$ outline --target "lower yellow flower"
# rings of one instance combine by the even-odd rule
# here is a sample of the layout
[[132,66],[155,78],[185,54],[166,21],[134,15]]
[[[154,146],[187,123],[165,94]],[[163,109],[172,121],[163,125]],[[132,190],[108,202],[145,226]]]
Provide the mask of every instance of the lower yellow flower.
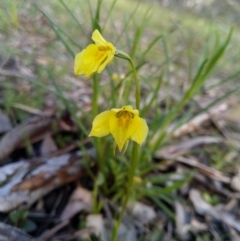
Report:
[[147,124],[145,120],[139,117],[139,110],[134,109],[130,106],[125,106],[119,109],[112,109],[109,111],[105,111],[96,116],[93,122],[92,129],[89,135],[90,136],[102,137],[107,135],[112,134],[119,149],[121,152],[126,143],[127,144],[130,139],[136,142],[140,145],[143,143],[146,138],[148,132],[148,128]]
[[94,40],[95,44],[91,44],[87,46],[87,48],[83,50],[83,51],[76,55],[75,60],[74,67],[74,71],[75,75],[81,75],[81,74],[88,78],[89,77],[96,72],[101,73],[108,63],[109,63],[113,60],[115,52],[116,52],[115,48],[112,43],[106,41],[99,32],[98,30],[95,30],[92,35],[92,39]]

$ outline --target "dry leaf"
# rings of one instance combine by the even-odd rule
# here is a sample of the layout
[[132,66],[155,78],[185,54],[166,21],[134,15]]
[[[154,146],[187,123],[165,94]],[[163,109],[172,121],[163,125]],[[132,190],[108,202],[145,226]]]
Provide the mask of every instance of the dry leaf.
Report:
[[205,165],[199,162],[195,159],[191,157],[192,158],[186,158],[181,156],[169,155],[164,155],[156,156],[158,155],[154,156],[157,158],[161,158],[178,161],[180,163],[193,167],[197,168],[200,172],[212,179],[220,181],[224,183],[228,183],[228,185],[231,181],[231,178],[225,175],[219,171]]
[[55,157],[48,159],[37,159],[30,162],[26,161],[22,161],[21,164],[17,163],[14,165],[12,164],[6,165],[0,169],[0,174],[2,173],[5,175],[3,179],[5,179],[11,176],[0,188],[0,212],[7,212],[12,210],[20,205],[25,204],[29,206],[40,198],[56,188],[60,186],[76,180],[84,174],[82,166],[80,160],[80,155],[75,154],[75,155],[66,154],[61,156]]
[[208,230],[207,224],[202,222],[200,222],[196,219],[191,219],[190,226],[191,224],[190,230],[197,232],[203,232]]
[[11,226],[3,223],[0,223],[0,240],[3,241],[37,241],[37,239],[35,239],[29,236],[22,231],[22,230]]
[[178,235],[181,239],[182,240],[187,240],[188,238],[188,234],[190,226],[187,220],[188,219],[188,215],[186,209],[180,202],[176,201],[174,203],[176,215],[176,231]]
[[240,167],[237,174],[238,175],[235,175],[232,179],[231,183],[231,187],[236,191],[240,192]]
[[138,202],[136,202],[133,208],[133,214],[134,216],[140,223],[145,224],[146,224],[152,221],[156,218],[156,213],[154,209],[152,207],[142,203]]
[[176,155],[182,154],[200,145],[210,144],[214,143],[218,143],[223,141],[222,139],[218,137],[207,136],[204,136],[200,137],[192,138],[186,141],[183,141],[177,144],[168,146],[162,148],[158,151],[156,153],[157,156],[166,155],[170,154],[173,155],[173,154]]
[[43,140],[41,147],[41,153],[43,156],[47,156],[57,151],[58,149],[55,142],[51,136],[50,134],[47,134]]
[[50,229],[45,232],[39,237],[39,241],[42,240],[46,240],[44,241],[48,240],[53,237],[55,233],[56,233],[63,228],[69,224],[69,220],[66,220],[62,222]]
[[47,128],[48,126],[49,128],[52,121],[50,118],[46,118],[40,117],[42,118],[37,117],[39,118],[33,118],[25,123],[22,124],[12,129],[11,131],[4,135],[0,142],[0,162],[2,161],[10,155],[26,138],[27,137],[35,134],[42,131],[42,130]]
[[76,215],[78,213],[83,210],[88,212],[91,211],[92,207],[92,195],[90,191],[81,187],[82,186],[78,186],[72,194],[66,206],[61,215],[61,220],[69,219]]
[[190,200],[192,201],[194,208],[198,214],[203,215],[210,215],[213,219],[224,222],[225,223],[233,228],[235,228],[239,233],[240,231],[240,220],[237,220],[234,216],[234,215],[229,213],[224,210],[220,210],[213,206],[203,200],[199,191],[195,189],[191,189],[189,193]]
[[92,215],[88,215],[86,219],[86,227],[92,230],[93,233],[97,236],[101,237],[101,238],[103,241],[106,240],[105,233],[104,222],[103,218],[101,214],[90,214]]
[[29,165],[29,163],[28,162],[20,161],[16,163],[11,163],[0,168],[0,183],[8,181],[7,180],[7,179],[12,177],[12,175],[16,174],[17,171],[21,171],[21,169],[28,169]]
[[0,110],[0,134],[6,133],[7,132],[11,130],[12,129],[12,125],[10,120],[8,116],[6,115]]

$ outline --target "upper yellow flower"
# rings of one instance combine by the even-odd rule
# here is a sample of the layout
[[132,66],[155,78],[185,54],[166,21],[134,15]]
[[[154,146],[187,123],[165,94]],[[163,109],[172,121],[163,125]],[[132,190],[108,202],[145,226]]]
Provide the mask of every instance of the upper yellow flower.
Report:
[[91,44],[87,46],[87,48],[83,50],[83,51],[76,55],[75,59],[74,70],[75,75],[79,75],[83,74],[84,76],[88,78],[89,77],[96,72],[101,73],[108,63],[109,63],[113,60],[115,52],[116,52],[115,48],[112,43],[106,41],[99,32],[98,30],[95,30],[92,35],[92,39],[94,40],[95,44]]
[[134,109],[130,106],[125,106],[119,109],[112,109],[109,111],[105,111],[96,116],[93,122],[92,129],[89,136],[93,136],[100,137],[105,136],[109,134],[112,134],[119,149],[121,151],[125,145],[130,139],[136,142],[140,145],[143,143],[146,138],[148,132],[148,128],[147,124],[145,120],[139,117],[139,110]]

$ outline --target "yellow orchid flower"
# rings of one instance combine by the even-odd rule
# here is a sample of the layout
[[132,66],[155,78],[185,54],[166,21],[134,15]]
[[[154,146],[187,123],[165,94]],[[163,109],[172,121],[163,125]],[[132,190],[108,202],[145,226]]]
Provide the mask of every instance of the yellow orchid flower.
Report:
[[81,75],[81,74],[88,78],[96,72],[101,73],[108,63],[109,63],[113,60],[115,52],[116,52],[115,48],[112,43],[106,41],[99,32],[98,30],[95,30],[92,35],[92,38],[95,43],[96,44],[91,44],[87,46],[87,48],[82,51],[78,54],[75,56],[74,71],[75,75]]
[[147,124],[145,120],[139,117],[139,110],[134,109],[130,106],[125,106],[119,109],[112,109],[109,111],[105,111],[96,116],[93,122],[92,129],[89,135],[90,136],[102,137],[107,135],[112,134],[118,147],[119,151],[122,151],[123,147],[128,144],[128,140],[132,140],[136,142],[140,145],[143,143],[146,138],[148,132],[148,128]]

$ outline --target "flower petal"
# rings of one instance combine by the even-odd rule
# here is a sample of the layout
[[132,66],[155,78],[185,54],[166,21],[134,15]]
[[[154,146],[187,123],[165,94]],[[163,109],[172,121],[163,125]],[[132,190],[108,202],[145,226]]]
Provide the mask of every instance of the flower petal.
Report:
[[109,119],[110,119],[112,115],[111,111],[105,111],[101,113],[94,118],[92,126],[92,129],[89,135],[89,136],[93,136],[100,137],[108,135],[110,133],[109,124]]
[[131,136],[131,140],[135,141],[136,142],[140,145],[144,142],[148,133],[148,126],[145,120],[141,118],[138,118],[138,120],[134,122],[134,125],[136,125],[136,129],[135,130],[132,134]]
[[98,65],[96,65],[96,61],[94,59],[95,57],[98,53],[98,49],[96,45],[92,44],[85,49],[83,51],[76,55],[75,60],[74,71],[76,75],[78,75],[82,74],[86,76],[87,77],[96,71],[98,67]]
[[98,47],[96,45],[92,44],[85,49],[83,51],[76,55],[75,60],[74,71],[76,75],[84,74],[87,78],[97,71],[102,62],[107,58],[107,52],[105,51],[99,51]]
[[85,50],[84,50],[75,56],[74,67],[74,71],[75,75],[79,75],[82,74],[81,64],[83,60],[82,61],[82,57],[83,55]]
[[126,141],[125,136],[125,131],[119,124],[119,119],[114,116],[112,116],[109,121],[109,123],[110,133],[112,134],[119,149],[121,151]]
[[109,54],[105,60],[101,63],[98,69],[97,73],[101,73],[108,63],[109,63],[113,60],[114,56],[115,55],[110,54],[112,55]]
[[114,113],[109,121],[110,132],[113,136],[117,144],[120,151],[121,151],[125,144],[136,130],[137,126],[135,124],[135,119],[140,117],[136,116],[135,115],[133,119],[125,120],[121,118],[117,118],[116,116],[116,112],[112,111],[112,113]]
[[113,108],[110,110],[116,113],[122,110],[130,112],[137,116],[139,115],[139,111],[137,109],[133,109],[132,106],[124,106],[121,108]]
[[75,75],[81,75],[81,74],[88,78],[94,74],[96,72],[101,73],[108,63],[110,63],[113,59],[116,51],[115,48],[112,43],[106,41],[99,32],[98,30],[95,30],[92,35],[92,39],[94,40],[95,44],[91,44],[87,46],[87,48],[83,50],[83,51],[76,55],[75,59],[74,70]]
[[98,45],[100,45],[105,46],[107,42],[106,41],[102,36],[98,30],[96,28],[92,34],[92,40]]

